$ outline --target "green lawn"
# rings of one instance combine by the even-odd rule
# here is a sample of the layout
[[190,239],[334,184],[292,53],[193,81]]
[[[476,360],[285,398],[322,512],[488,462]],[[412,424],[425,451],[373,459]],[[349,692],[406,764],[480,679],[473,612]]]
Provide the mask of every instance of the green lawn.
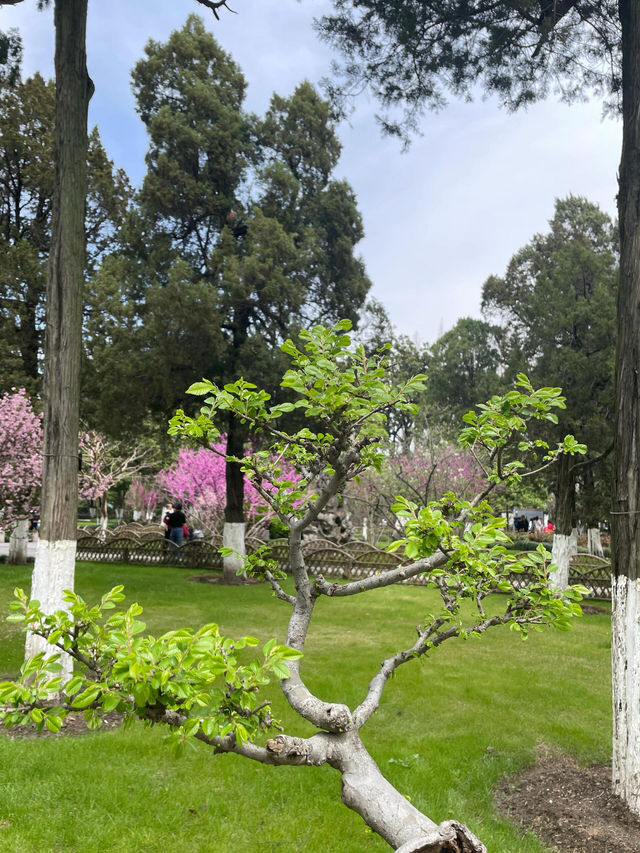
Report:
[[[135,725],[131,730],[35,740],[0,737],[0,851],[80,853],[164,851],[232,853],[301,851],[350,853],[390,849],[339,801],[340,779],[331,768],[270,768],[231,756],[215,756],[203,745],[179,760],[172,757],[162,742],[162,732]],[[480,639],[446,644],[431,658],[402,667],[389,685],[379,711],[363,731],[363,738],[386,775],[413,803],[438,821],[454,817],[466,823],[483,839],[491,853],[542,853],[546,848],[499,817],[492,806],[492,788],[500,777],[532,761],[539,743],[573,754],[583,763],[608,762],[611,742],[610,675],[610,621],[604,605],[602,615],[585,616],[571,633],[545,632],[523,642],[508,630],[497,630]],[[357,599],[320,601],[306,654],[305,670],[310,687],[325,699],[358,703],[380,661],[388,652],[413,642],[415,626],[433,605],[432,593],[419,588],[401,587],[377,591]],[[190,583],[183,569],[78,564],[76,587],[89,601],[117,583],[124,583],[128,597],[144,605],[147,625],[152,632],[216,620],[227,635],[284,636],[288,606],[273,599],[267,586],[227,587]],[[0,623],[0,674],[14,673],[21,661],[22,635],[3,619]],[[5,614],[14,586],[30,587],[30,569],[0,565],[0,613]],[[295,720],[279,700],[273,704],[290,734],[309,735],[311,727]]]

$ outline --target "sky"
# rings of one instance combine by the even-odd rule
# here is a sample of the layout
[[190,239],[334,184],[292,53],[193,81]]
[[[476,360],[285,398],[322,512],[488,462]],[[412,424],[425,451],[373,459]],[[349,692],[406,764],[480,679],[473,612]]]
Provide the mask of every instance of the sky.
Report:
[[[481,287],[490,274],[502,275],[511,256],[537,233],[544,232],[553,214],[554,200],[571,194],[584,196],[614,216],[621,140],[621,122],[603,117],[598,100],[566,106],[551,99],[514,114],[503,110],[492,99],[467,102],[453,100],[439,113],[425,113],[420,131],[405,154],[399,141],[382,137],[374,118],[379,106],[364,93],[357,98],[354,113],[338,128],[343,150],[337,174],[347,179],[355,190],[366,233],[358,248],[373,284],[370,295],[384,304],[396,331],[422,343],[432,343],[464,316],[480,317]],[[243,70],[248,83],[247,108],[259,113],[265,110],[274,91],[287,97],[303,78],[317,85],[329,72],[334,52],[313,33],[313,19],[332,8],[329,0],[228,0],[237,15],[221,10],[219,21],[204,7],[192,0],[90,0],[87,39],[88,70],[97,88],[90,104],[90,127],[97,123],[106,152],[137,186],[142,179],[147,141],[143,126],[135,112],[129,73],[150,38],[163,41],[195,11]],[[38,70],[47,77],[53,77],[53,29],[51,9],[39,13],[35,0],[25,0],[16,6],[0,8],[0,29],[19,28],[24,42],[24,76]]]

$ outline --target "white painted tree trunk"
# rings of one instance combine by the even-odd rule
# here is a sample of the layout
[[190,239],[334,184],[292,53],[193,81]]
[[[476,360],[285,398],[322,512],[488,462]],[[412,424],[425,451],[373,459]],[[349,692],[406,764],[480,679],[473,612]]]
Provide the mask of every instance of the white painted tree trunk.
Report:
[[[40,539],[37,545],[36,558],[32,579],[31,598],[40,601],[42,610],[47,614],[68,608],[62,597],[63,591],[74,587],[76,540],[60,540],[52,542]],[[29,658],[42,651],[48,654],[58,653],[59,649],[52,647],[43,638],[27,633],[25,655]],[[64,684],[72,675],[72,659],[63,653],[60,662],[64,668],[61,675]]]
[[101,535],[104,536],[108,528],[108,505],[107,498],[106,494],[101,497],[100,502],[101,517],[100,518],[100,527]]
[[21,519],[14,523],[11,529],[7,562],[12,565],[25,565],[27,561],[28,527],[28,519]]
[[640,580],[632,580],[623,575],[612,578],[612,664],[613,686],[613,751],[612,774],[613,791],[625,802],[634,813],[640,815],[640,598]]
[[578,531],[576,527],[574,527],[571,532],[570,539],[570,546],[571,550],[570,557],[578,553]]
[[226,583],[238,583],[239,580],[246,579],[246,574],[237,575],[242,570],[244,565],[242,557],[246,554],[245,537],[246,523],[234,522],[225,522],[223,528],[223,547],[232,548],[236,553],[228,557],[223,557],[223,576]]
[[552,561],[556,568],[550,575],[552,586],[559,590],[563,590],[568,586],[569,580],[569,565],[570,557],[575,553],[573,535],[568,535],[554,533],[552,551]]
[[599,528],[589,527],[587,533],[588,553],[592,555],[604,558],[604,551],[602,546],[600,530]]

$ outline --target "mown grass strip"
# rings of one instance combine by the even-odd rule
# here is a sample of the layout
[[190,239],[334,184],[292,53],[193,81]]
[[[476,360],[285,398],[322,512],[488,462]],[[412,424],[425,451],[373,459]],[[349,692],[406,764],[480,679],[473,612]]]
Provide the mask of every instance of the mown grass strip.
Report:
[[[214,757],[204,746],[176,760],[163,748],[161,731],[136,726],[128,731],[112,731],[84,736],[30,739],[0,737],[0,851],[87,853],[94,851],[165,851],[170,843],[186,853],[231,853],[341,850],[348,853],[389,849],[339,802],[339,776],[329,768],[268,768],[229,756]],[[608,762],[610,749],[610,619],[604,605],[602,614],[585,616],[570,633],[534,634],[524,643],[508,630],[493,631],[480,640],[447,643],[430,658],[401,668],[390,684],[378,713],[363,731],[363,738],[389,779],[420,808],[438,821],[453,816],[469,824],[493,853],[542,853],[546,848],[499,816],[492,805],[492,788],[500,777],[532,761],[539,743],[573,754],[583,763]],[[357,703],[384,655],[413,641],[414,627],[435,604],[432,592],[401,586],[354,599],[319,601],[304,663],[309,685],[325,699]],[[117,583],[125,583],[127,598],[142,603],[148,628],[152,633],[216,620],[226,634],[284,638],[288,606],[274,600],[267,586],[230,587],[191,583],[184,569],[78,564],[76,587],[89,601]],[[0,674],[15,673],[22,657],[22,635],[2,620],[0,624]],[[29,587],[29,569],[5,566],[0,569],[0,612],[5,614],[15,586]],[[274,708],[291,734],[309,734],[310,727],[294,718],[274,690]]]

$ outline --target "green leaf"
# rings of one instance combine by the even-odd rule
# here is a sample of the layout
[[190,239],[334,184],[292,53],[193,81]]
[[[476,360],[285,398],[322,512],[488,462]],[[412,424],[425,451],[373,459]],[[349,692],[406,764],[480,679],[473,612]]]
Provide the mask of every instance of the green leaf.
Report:
[[202,380],[202,381],[194,383],[188,388],[186,393],[199,396],[203,396],[209,393],[213,390],[215,386],[208,380]]
[[83,678],[79,676],[74,676],[66,683],[64,687],[64,691],[67,696],[73,696],[80,689],[84,682]]
[[285,679],[289,678],[290,674],[289,668],[285,663],[281,662],[277,662],[272,666],[272,670],[275,676],[279,679]]
[[92,686],[88,688],[81,693],[72,701],[72,705],[74,708],[81,709],[86,708],[94,702],[100,694],[100,690]]
[[62,720],[60,716],[54,714],[48,713],[45,717],[45,725],[51,732],[55,733],[59,732],[62,726]]
[[104,712],[110,712],[116,709],[122,700],[120,696],[113,694],[104,694],[101,701],[101,705]]

